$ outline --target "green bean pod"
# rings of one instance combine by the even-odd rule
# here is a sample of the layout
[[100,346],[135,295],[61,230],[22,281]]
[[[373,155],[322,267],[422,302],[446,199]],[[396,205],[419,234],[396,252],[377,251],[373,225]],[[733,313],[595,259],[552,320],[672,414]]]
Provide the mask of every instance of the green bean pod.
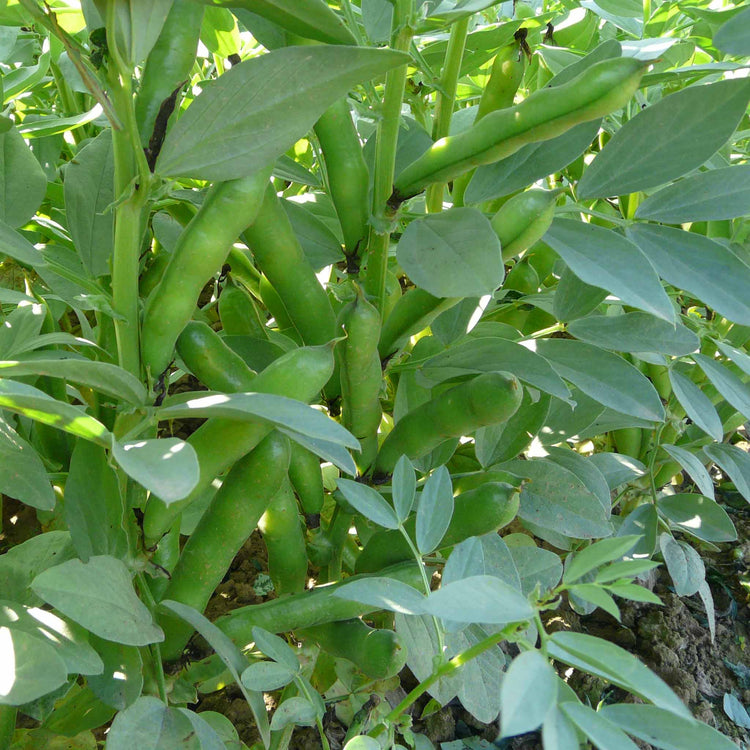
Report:
[[[333,594],[344,583],[367,578],[367,576],[352,576],[336,583],[319,586],[305,592],[275,599],[262,603],[238,608],[216,620],[215,625],[237,644],[246,644],[253,641],[252,627],[261,627],[273,633],[293,631],[325,623],[352,619],[377,611],[378,607],[367,605],[337,597]],[[384,570],[381,574],[419,588],[423,582],[416,562],[407,562]]]
[[[227,572],[235,556],[253,531],[285,479],[290,453],[289,440],[274,430],[252,451],[234,465],[198,523],[183,549],[163,598],[170,599],[189,605],[202,612],[212,594]],[[162,647],[163,658],[172,659],[178,657],[193,629],[178,617],[164,616],[160,623],[165,632],[165,641]]]
[[301,343],[301,339],[280,297],[269,281],[265,276],[261,276],[259,283],[259,292],[262,302],[274,320],[276,328],[287,333],[298,342]]
[[462,298],[438,298],[419,288],[412,288],[400,297],[383,323],[378,348],[380,356],[384,359],[397,351],[407,338],[427,328],[439,314],[457,304]]
[[316,455],[297,443],[292,443],[289,467],[289,478],[300,502],[303,513],[307,515],[315,515],[320,513],[324,502],[324,488],[321,469],[320,460]]
[[[480,536],[497,531],[513,521],[519,509],[520,495],[517,489],[510,484],[499,482],[488,482],[455,497],[454,512],[449,525],[439,545],[439,550],[451,547],[473,536]],[[356,561],[356,573],[374,573],[388,566],[413,559],[413,552],[399,530],[378,530],[368,541]],[[413,541],[416,537],[416,517],[412,514],[403,525]]]
[[176,346],[177,352],[188,370],[205,385],[210,389],[229,393],[255,390],[254,384],[257,374],[248,367],[244,360],[224,343],[219,335],[206,323],[195,321],[190,321],[177,339]]
[[366,241],[369,229],[369,172],[364,159],[362,148],[346,99],[341,99],[329,108],[319,119],[314,127],[314,131],[319,141],[325,163],[331,197],[343,233],[345,254],[356,257]]
[[[268,423],[260,421],[243,421],[216,418],[205,421],[187,440],[196,452],[200,469],[199,482],[188,497],[178,502],[167,505],[160,499],[152,496],[146,507],[143,526],[146,547],[156,544],[178,515],[206,490],[214,479],[254,448],[272,429]],[[253,392],[268,393],[284,396],[308,403],[317,399],[323,386],[331,377],[334,367],[333,344],[319,347],[305,347],[293,350],[281,356],[256,376],[252,388]]]
[[278,490],[273,496],[258,523],[268,553],[268,571],[276,592],[279,595],[304,592],[307,578],[307,555],[303,530],[298,513],[297,503],[289,481],[285,478]]
[[403,201],[419,193],[430,183],[451,181],[469,169],[493,162],[513,154],[526,144],[551,139],[581,123],[600,118],[624,106],[636,91],[648,64],[631,57],[606,59],[589,67],[570,81],[557,87],[540,89],[515,106],[492,112],[463,133],[438,140],[428,151],[404,169],[397,178],[389,204],[395,208]]
[[222,290],[218,302],[219,315],[224,332],[228,335],[250,336],[258,338],[267,338],[267,333],[265,325],[260,316],[251,296],[243,288],[228,283]]
[[[482,93],[474,122],[478,122],[492,112],[513,106],[515,95],[522,81],[525,69],[526,58],[519,41],[514,42],[501,48],[493,60],[489,76]],[[453,183],[452,196],[454,206],[463,206],[465,191],[475,171],[472,170],[456,178]]]
[[403,416],[386,438],[380,449],[375,464],[375,474],[390,474],[399,458],[404,454],[410,459],[417,459],[427,454],[445,440],[471,434],[480,427],[502,423],[511,417],[520,405],[523,393],[521,385],[515,376],[499,372],[486,372],[447,390]]
[[325,651],[333,656],[349,660],[369,678],[378,680],[387,678],[399,673],[406,661],[406,652],[397,633],[392,630],[371,628],[358,618],[318,625],[296,631],[296,635],[304,639],[308,638],[315,642]]
[[382,372],[378,350],[380,331],[380,316],[376,308],[367,301],[359,288],[356,298],[343,308],[339,316],[339,323],[345,330],[347,338],[335,347],[341,382],[342,406],[342,420],[344,425],[361,443],[363,449],[357,462],[361,471],[369,467],[377,451],[377,433],[382,414],[379,396],[382,379]]
[[144,146],[148,145],[162,104],[189,76],[194,64],[205,6],[190,0],[174,0],[154,46],[150,51],[142,72],[135,105],[136,118],[141,141]]
[[170,363],[177,338],[192,316],[200,294],[207,281],[220,269],[236,239],[254,219],[261,205],[271,169],[265,169],[249,177],[216,184],[209,191],[199,211],[181,234],[161,281],[147,302],[142,329],[142,359],[154,379],[164,372]]
[[538,189],[530,189],[514,196],[503,205],[491,220],[492,227],[500,240],[503,259],[506,262],[512,258],[521,254],[542,238],[549,228],[554,217],[557,192]]
[[336,337],[335,317],[328,298],[307,259],[288,218],[272,186],[268,183],[262,205],[254,221],[245,231],[243,235],[257,263],[280,298],[293,325],[306,345],[324,344]]

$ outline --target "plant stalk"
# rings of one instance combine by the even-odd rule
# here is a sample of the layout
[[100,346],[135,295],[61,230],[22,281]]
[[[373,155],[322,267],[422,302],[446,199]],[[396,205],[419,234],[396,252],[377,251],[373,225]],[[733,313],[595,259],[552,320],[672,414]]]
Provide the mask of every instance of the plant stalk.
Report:
[[[446,52],[446,56],[440,81],[441,90],[437,97],[432,134],[434,142],[448,136],[456,97],[457,86],[468,32],[470,15],[453,23]],[[429,213],[442,211],[445,183],[436,183],[428,187],[426,195],[426,206]]]
[[[401,112],[408,67],[406,64],[387,72],[384,99],[376,136],[376,154],[373,191],[373,205],[374,225],[370,228],[368,267],[368,289],[381,316],[384,308],[391,218],[387,204],[392,191]],[[408,51],[413,37],[413,30],[410,25],[413,11],[413,0],[397,0],[393,15],[393,49],[404,52]]]

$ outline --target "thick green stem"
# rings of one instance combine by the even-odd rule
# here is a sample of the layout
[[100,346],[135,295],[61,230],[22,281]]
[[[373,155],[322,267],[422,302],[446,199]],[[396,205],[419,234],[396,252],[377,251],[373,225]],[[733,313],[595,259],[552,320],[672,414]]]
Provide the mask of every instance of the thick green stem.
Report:
[[[384,308],[391,218],[387,203],[392,191],[402,103],[407,76],[407,64],[387,72],[382,112],[376,136],[376,154],[373,193],[373,214],[376,219],[370,231],[368,246],[369,250],[368,265],[368,291],[375,300],[376,307],[381,314]],[[392,48],[399,51],[408,51],[413,37],[413,30],[410,25],[414,0],[398,0],[394,8],[393,21],[394,36]]]
[[[149,651],[152,658],[154,673],[156,680],[159,697],[166,705],[167,702],[167,694],[165,677],[162,664],[161,651],[160,647],[158,643],[154,643],[149,646]],[[141,596],[149,609],[153,614],[158,606],[153,596],[143,573],[137,573],[136,579]]]
[[139,299],[139,261],[142,233],[142,219],[146,202],[144,189],[140,188],[117,207],[115,218],[115,236],[112,275],[113,309],[118,316],[114,321],[118,353],[118,359],[120,366],[140,378],[139,315],[138,303]]
[[[445,60],[440,82],[442,90],[438,95],[435,111],[432,136],[434,141],[448,136],[456,97],[456,93],[468,30],[470,15],[453,23],[446,53]],[[429,186],[426,195],[426,203],[427,211],[432,213],[441,211],[443,206],[444,183],[437,183]]]

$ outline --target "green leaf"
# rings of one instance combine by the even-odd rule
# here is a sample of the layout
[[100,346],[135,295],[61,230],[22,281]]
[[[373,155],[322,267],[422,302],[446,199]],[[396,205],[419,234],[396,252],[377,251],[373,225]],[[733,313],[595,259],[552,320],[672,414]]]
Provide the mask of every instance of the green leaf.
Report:
[[511,372],[524,382],[565,401],[570,401],[570,393],[566,385],[547,361],[529,349],[537,344],[532,341],[525,346],[505,339],[492,337],[469,338],[428,360],[423,366],[422,370],[426,377],[432,380],[445,380],[456,376],[480,372]]
[[693,354],[693,358],[722,396],[736,409],[750,420],[750,386],[742,381],[736,374],[720,363],[702,354]]
[[559,707],[554,707],[546,717],[542,726],[542,739],[544,750],[580,750],[580,742],[576,728]]
[[674,715],[682,716],[690,720],[691,715],[688,709],[663,680],[641,663],[636,657],[619,647],[600,638],[580,633],[566,632],[558,632],[551,636],[548,648],[549,655],[562,662],[581,670],[602,678],[662,707]]
[[197,454],[191,444],[177,438],[162,438],[121,443],[112,440],[112,456],[127,474],[168,504],[186,498],[197,485],[199,478],[199,467]]
[[102,660],[89,643],[87,633],[81,628],[44,609],[26,607],[10,601],[0,601],[0,628],[22,631],[37,638],[40,643],[53,643],[57,654],[65,666],[69,674],[84,674],[88,676],[100,674],[104,666]]
[[318,272],[325,267],[341,261],[344,257],[341,244],[325,224],[302,204],[289,200],[282,200],[281,204],[286,212],[295,234],[299,240],[307,259],[314,271]]
[[633,555],[651,555],[655,551],[657,542],[657,532],[659,520],[654,504],[644,503],[628,514],[618,530],[618,534],[624,535],[631,534],[641,534],[643,537],[640,543],[633,550]]
[[417,286],[437,297],[479,297],[493,292],[503,283],[504,271],[500,242],[488,219],[479,210],[468,208],[454,208],[445,212],[430,214],[415,220],[409,224],[398,243],[397,258],[401,267]]
[[610,514],[612,502],[608,485],[604,476],[594,463],[575,451],[568,448],[549,446],[547,450],[547,458],[561,466],[577,476],[590,492],[595,495],[608,515]]
[[140,750],[181,750],[185,748],[194,748],[196,744],[195,730],[190,720],[178,709],[169,707],[153,696],[141,696],[130,706],[116,715],[107,736],[107,750],[131,750],[137,746]]
[[721,443],[703,446],[704,453],[713,461],[721,467],[722,471],[726,473],[747,502],[750,503],[750,454],[736,446]]
[[0,220],[11,227],[19,227],[26,223],[35,213],[44,198],[47,185],[47,179],[39,163],[30,150],[16,127],[12,128],[0,134]]
[[25,440],[0,416],[0,464],[4,467],[0,474],[0,492],[39,510],[53,510],[56,499],[43,462],[33,447]]
[[160,409],[158,415],[160,419],[224,417],[230,419],[244,420],[261,419],[284,431],[323,440],[353,449],[359,449],[359,444],[353,436],[340,425],[319,411],[293,399],[265,393],[236,393],[234,394],[217,394],[191,399],[182,403]]
[[286,700],[278,706],[273,715],[270,726],[272,731],[279,731],[290,725],[309,726],[315,726],[316,719],[320,718],[318,710],[310,701],[305,698],[299,697],[293,697]]
[[0,406],[45,424],[52,426],[96,443],[104,447],[109,447],[111,435],[103,424],[86,414],[83,409],[55,399],[38,389],[28,385],[0,378]]
[[263,692],[270,692],[281,688],[285,686],[294,679],[295,673],[282,664],[268,661],[263,661],[251,665],[245,669],[241,675],[242,682],[248,690]]
[[678,715],[661,707],[647,705],[625,704],[615,704],[602,707],[601,713],[604,717],[635,737],[664,750],[732,750],[736,750],[736,745],[728,738],[713,728],[686,715]]
[[570,562],[566,567],[563,580],[566,584],[577,580],[596,568],[619,559],[628,553],[633,547],[640,537],[633,535],[601,540],[594,543],[574,554]]
[[619,315],[597,315],[573,321],[568,326],[569,333],[581,340],[598,347],[615,351],[632,353],[649,352],[680,356],[696,351],[700,344],[698,337],[689,329],[678,322],[676,326],[645,312],[632,312]]
[[18,127],[19,132],[26,138],[39,138],[48,137],[76,129],[95,120],[102,115],[103,110],[100,104],[96,104],[89,110],[80,114],[68,117],[47,117],[37,120],[24,120]]
[[393,529],[399,528],[400,523],[398,517],[393,509],[377,491],[367,485],[350,480],[339,479],[337,483],[339,489],[349,503],[360,513],[384,528]]
[[0,220],[0,252],[24,265],[29,266],[37,270],[42,267],[46,266],[46,262],[42,253],[38,250],[20,234],[7,224]]
[[124,645],[104,640],[92,635],[90,640],[103,661],[104,667],[102,674],[87,676],[87,685],[102,702],[118,710],[123,710],[133,703],[141,695],[144,681],[143,674],[143,664],[140,652],[137,647]]
[[640,223],[629,227],[626,232],[629,238],[641,248],[662,278],[679,289],[685,290],[727,318],[743,325],[750,325],[750,302],[746,291],[750,283],[750,267],[744,263],[729,248],[702,235],[670,227]]
[[502,465],[504,470],[529,479],[523,486],[521,492],[519,516],[539,526],[573,538],[593,538],[609,536],[612,532],[608,511],[603,508],[599,500],[573,472],[547,459],[535,459],[528,461],[517,460]]
[[713,482],[706,468],[699,458],[693,453],[686,449],[679,446],[669,445],[662,445],[661,447],[686,470],[703,495],[714,498],[714,489]]
[[276,635],[260,627],[256,626],[252,628],[252,632],[256,647],[264,654],[280,664],[284,665],[287,669],[296,674],[300,671],[300,666],[297,655],[283,639]]
[[241,48],[242,43],[235,18],[229,10],[209,5],[205,10],[202,23],[200,36],[202,41],[210,52],[226,58],[233,54],[237,54]]
[[123,402],[140,406],[146,404],[147,392],[141,382],[125,370],[116,365],[82,358],[59,358],[39,359],[35,358],[19,361],[0,361],[0,377],[14,378],[29,375],[36,375],[60,378],[89,387]]
[[[496,719],[500,710],[500,689],[506,666],[506,657],[498,645],[486,650],[477,657],[464,664],[461,669],[462,681],[458,692],[458,696],[463,706],[480,722],[489,723]],[[496,629],[485,626],[471,625],[458,632],[446,634],[446,644],[450,653],[460,653],[488,638]]]
[[750,375],[750,356],[744,352],[724,342],[717,341],[716,343],[718,348],[723,354],[734,362],[745,374]]
[[527,449],[544,425],[550,408],[551,395],[535,393],[536,401],[529,389],[525,389],[521,406],[510,419],[503,423],[479,429],[475,434],[475,450],[477,459],[484,468],[513,459]]
[[36,65],[19,67],[11,70],[3,76],[3,99],[4,103],[8,103],[22,93],[34,87],[42,81],[48,72],[51,55],[49,49],[40,55]]
[[629,456],[613,453],[596,453],[588,459],[597,466],[605,478],[611,491],[624,483],[642,476],[646,473],[646,467],[638,460]]
[[573,702],[562,703],[561,709],[570,720],[591,740],[595,747],[605,750],[638,750],[638,746],[630,740],[620,728],[589,707]]
[[357,47],[313,46],[304,45],[279,49],[238,64],[207,86],[168,133],[157,163],[157,171],[164,176],[224,181],[246,176],[270,164],[308,132],[326,108],[348,92],[351,87],[408,61],[406,56],[398,52]]
[[124,511],[124,504],[121,496],[118,476],[110,466],[103,448],[87,441],[77,441],[71,459],[69,472],[65,487],[64,517],[79,556],[85,564],[91,556],[106,555],[121,559],[127,559],[129,548]]
[[557,692],[556,675],[546,658],[538,650],[530,650],[522,653],[513,660],[503,680],[501,688],[501,737],[510,737],[535,730],[541,725],[550,709],[555,703]]
[[114,212],[106,209],[115,201],[114,186],[114,161],[111,130],[105,129],[77,153],[75,159],[68,163],[65,170],[64,191],[67,225],[79,256],[92,277],[111,273],[109,262],[112,251],[114,236]]
[[643,110],[625,124],[610,140],[586,170],[578,186],[578,196],[584,199],[627,194],[664,184],[699,167],[708,159],[729,139],[745,113],[750,97],[750,80],[738,78],[705,85],[694,85],[672,94]]
[[657,507],[660,513],[683,531],[706,541],[717,542],[736,541],[737,535],[734,525],[724,509],[711,499],[697,494],[676,494],[660,498],[657,502]]
[[544,239],[560,256],[574,273],[587,284],[608,290],[621,299],[624,304],[639,308],[671,323],[676,319],[674,309],[653,267],[639,247],[613,230],[575,220],[558,218],[554,220]]
[[240,675],[248,665],[247,661],[240,651],[224,633],[194,608],[172,600],[165,599],[160,602],[160,607],[168,610],[182,619],[190,625],[206,640],[229,670],[235,682],[239,687],[249,706],[265,747],[270,744],[270,733],[268,717],[262,693],[247,690],[241,680]]
[[393,472],[392,483],[392,498],[397,517],[400,522],[406,521],[411,511],[414,502],[416,490],[416,475],[413,467],[408,457],[402,456],[397,462]]
[[423,555],[428,554],[437,548],[449,525],[452,517],[454,508],[453,493],[450,475],[446,467],[442,465],[429,477],[422,490],[417,508],[416,521],[416,539],[417,547]]
[[555,317],[562,322],[572,321],[589,315],[609,296],[607,291],[599,287],[587,284],[578,277],[568,266],[564,265],[557,285],[554,291],[553,298],[552,312]]
[[715,440],[719,441],[723,440],[723,429],[721,421],[710,399],[703,392],[686,374],[673,367],[669,371],[669,378],[674,394],[692,421]]
[[742,57],[750,56],[750,7],[739,13],[726,22],[719,28],[714,36],[713,43],[719,49],[729,54]]
[[598,133],[602,120],[579,124],[562,135],[548,141],[528,144],[512,155],[495,163],[479,167],[476,171],[466,191],[465,202],[471,204],[477,204],[513,193],[538,180],[560,171],[584,153]]
[[502,624],[530,619],[534,613],[534,609],[523,595],[514,588],[494,576],[481,575],[465,578],[445,585],[428,596],[424,606],[425,612],[455,622]]
[[527,596],[532,593],[538,584],[542,593],[552,590],[559,582],[562,576],[563,568],[559,555],[551,551],[533,546],[512,546],[510,551],[520,578],[522,593]]
[[2,627],[0,631],[0,659],[4,665],[2,681],[0,683],[0,705],[19,706],[37,699],[55,690],[67,681],[67,668],[51,643],[37,638],[22,630],[14,628]]
[[0,557],[0,580],[3,580],[3,596],[20,604],[35,606],[43,605],[43,600],[34,594],[29,587],[32,580],[45,569],[77,557],[68,531],[50,531],[32,537],[26,541],[13,547]]
[[346,583],[335,590],[334,596],[386,610],[404,614],[415,615],[421,614],[425,609],[426,601],[424,595],[416,589],[400,581],[385,577],[373,577]]
[[344,747],[344,750],[381,750],[381,744],[376,740],[366,735],[359,735],[349,740]]
[[700,585],[705,579],[705,566],[699,554],[688,544],[676,541],[670,534],[665,532],[660,535],[659,540],[660,548],[669,573],[678,596],[691,596],[698,592]]
[[657,595],[644,587],[633,583],[614,583],[605,587],[609,592],[617,596],[639,602],[655,604],[662,607],[663,603]]
[[703,172],[687,177],[653,194],[637,207],[635,216],[639,219],[647,219],[669,224],[679,224],[690,222],[731,219],[750,213],[750,165],[736,165]]
[[511,551],[500,536],[496,534],[487,534],[480,537],[470,537],[454,547],[443,569],[442,584],[444,585],[476,575],[490,575],[498,578],[521,592],[521,581]]
[[331,44],[354,44],[355,40],[351,33],[335,12],[331,10],[323,0],[218,0],[217,4],[232,8],[244,8],[299,36]]
[[567,339],[542,339],[535,342],[536,352],[548,360],[560,376],[571,382],[590,397],[619,412],[646,420],[662,422],[664,418],[664,409],[658,394],[649,380],[634,367],[619,356],[583,342]]
[[[435,618],[428,615],[412,616],[397,613],[394,618],[396,632],[407,653],[407,665],[418,680],[422,682],[433,674],[436,659],[442,659],[447,655],[441,649],[442,643],[437,634]],[[447,678],[441,678],[429,688],[428,692],[443,706],[457,695],[464,682],[464,669],[455,672]]]
[[102,638],[129,645],[141,646],[164,640],[164,634],[154,622],[150,612],[137,596],[133,588],[130,574],[123,562],[110,556],[94,556],[86,563],[76,560],[70,560],[47,570],[38,575],[31,584],[32,590],[48,603],[76,622]]
[[592,610],[598,607],[602,609],[619,621],[621,620],[621,614],[619,609],[611,595],[601,587],[592,583],[569,585],[569,592],[577,605],[579,599],[593,606]]

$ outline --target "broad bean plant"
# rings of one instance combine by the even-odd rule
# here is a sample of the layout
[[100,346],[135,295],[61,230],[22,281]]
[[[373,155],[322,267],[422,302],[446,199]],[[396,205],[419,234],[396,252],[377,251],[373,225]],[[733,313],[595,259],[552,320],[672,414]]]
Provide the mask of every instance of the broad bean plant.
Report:
[[[455,699],[504,739],[537,731],[546,750],[635,747],[633,739],[680,750],[735,748],[728,738],[693,716],[671,687],[626,649],[585,632],[585,617],[598,609],[619,620],[622,606],[661,606],[653,587],[658,574],[680,597],[699,597],[712,635],[716,615],[701,553],[737,539],[733,508],[750,501],[746,422],[750,417],[750,166],[748,162],[750,9],[724,2],[497,0],[7,0],[0,9],[0,481],[8,535],[22,504],[34,510],[23,543],[0,541],[0,748],[287,748],[296,727],[312,727],[323,749],[431,748],[414,723],[416,706],[440,707]],[[206,618],[206,609],[243,545],[255,534],[267,555],[268,600]],[[242,737],[224,714],[198,709],[204,696],[234,682],[253,712],[256,734]],[[613,686],[595,706],[571,686],[579,671]],[[584,628],[551,626],[571,609],[583,618]],[[348,733],[332,745],[333,718]]]

